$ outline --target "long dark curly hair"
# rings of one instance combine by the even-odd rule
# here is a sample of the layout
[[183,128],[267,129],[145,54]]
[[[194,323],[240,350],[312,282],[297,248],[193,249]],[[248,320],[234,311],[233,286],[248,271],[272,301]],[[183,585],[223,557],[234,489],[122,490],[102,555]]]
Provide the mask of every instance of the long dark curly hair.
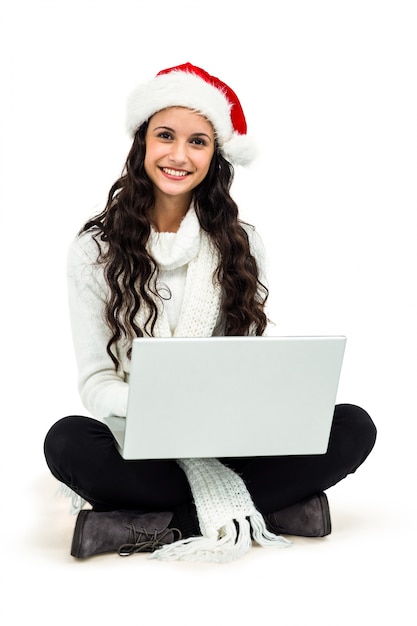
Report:
[[[107,346],[107,351],[118,369],[119,363],[114,346],[122,338],[132,339],[136,336],[152,336],[158,314],[156,301],[163,297],[155,291],[155,281],[158,271],[157,264],[147,250],[147,243],[151,229],[149,216],[154,204],[153,186],[144,169],[145,139],[148,122],[137,130],[121,176],[111,187],[104,210],[85,224],[79,233],[90,231],[99,248],[97,262],[103,265],[105,278],[109,288],[109,295],[105,310],[105,317],[112,334]],[[219,252],[220,261],[216,271],[216,276],[222,288],[222,299],[221,310],[224,318],[225,335],[262,335],[266,327],[265,303],[268,297],[268,289],[260,280],[257,262],[250,250],[247,232],[238,217],[238,207],[229,194],[234,175],[233,167],[216,148],[206,177],[193,192],[194,205],[201,227],[208,233]],[[144,327],[140,328],[134,320],[143,302],[150,312]]]

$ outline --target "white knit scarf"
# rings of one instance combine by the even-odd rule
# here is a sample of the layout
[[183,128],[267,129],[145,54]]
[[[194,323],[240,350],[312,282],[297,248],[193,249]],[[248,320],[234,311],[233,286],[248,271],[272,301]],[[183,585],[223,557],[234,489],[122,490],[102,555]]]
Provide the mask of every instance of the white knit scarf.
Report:
[[[202,536],[189,538],[167,545],[151,554],[151,558],[166,560],[198,560],[224,562],[236,559],[250,548],[253,539],[261,545],[286,547],[292,543],[267,531],[263,517],[256,509],[244,482],[236,473],[215,458],[201,459],[181,459],[176,461],[185,473],[189,482],[196,508]],[[206,233],[200,229],[197,217],[191,207],[176,236],[176,244],[180,258],[185,248],[182,243],[187,242],[187,250],[194,250],[196,254],[189,262],[182,308],[174,336],[192,337],[211,336],[219,315],[221,300],[221,288],[214,275],[218,264],[218,254]],[[156,336],[169,336],[170,332],[165,314],[162,310],[155,331]],[[172,251],[168,259],[156,258],[161,268],[168,263],[170,268],[176,267]],[[154,258],[159,256],[154,248]]]
[[[214,275],[218,265],[218,252],[207,234],[201,230],[195,210],[191,207],[182,222],[169,249],[164,246],[164,232],[161,238],[158,233],[152,232],[149,246],[150,252],[161,270],[174,270],[188,264],[186,276],[184,295],[179,319],[173,334],[170,329],[166,312],[162,302],[157,300],[158,316],[154,330],[154,337],[206,337],[211,336],[219,316],[221,300],[221,288]],[[143,328],[149,313],[146,307],[142,306],[136,320],[137,325]],[[157,291],[163,289],[162,285],[157,284],[152,287]]]
[[262,546],[288,547],[291,542],[268,531],[262,515],[257,510],[243,481],[235,472],[214,458],[201,459],[181,459],[176,461],[185,473],[190,485],[197,513],[202,536],[188,538],[166,545],[152,553],[149,558],[164,560],[182,560],[228,562],[235,560],[248,551],[252,544],[252,539]]
[[[166,545],[152,553],[149,558],[165,560],[192,560],[226,562],[236,559],[249,550],[253,540],[263,546],[288,547],[291,542],[268,531],[262,516],[257,510],[243,481],[235,472],[214,458],[201,459],[180,459],[176,461],[185,473],[189,482],[197,512],[200,528],[202,535],[185,539]],[[150,250],[161,269],[174,269],[188,263],[183,302],[178,323],[173,335],[179,337],[198,337],[211,336],[219,316],[221,300],[221,288],[214,275],[218,264],[218,254],[208,235],[201,230],[193,208],[191,208],[184,219],[167,257],[156,233],[151,237]],[[156,337],[172,336],[166,313],[161,305],[154,333]],[[146,319],[146,309],[138,320],[143,323]]]

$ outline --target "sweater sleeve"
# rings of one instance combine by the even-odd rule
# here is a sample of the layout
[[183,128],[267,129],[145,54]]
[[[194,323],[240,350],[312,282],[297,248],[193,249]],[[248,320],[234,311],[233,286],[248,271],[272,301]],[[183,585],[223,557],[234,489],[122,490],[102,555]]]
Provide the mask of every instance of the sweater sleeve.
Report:
[[267,287],[267,270],[266,253],[264,244],[261,237],[258,232],[253,226],[249,226],[245,224],[244,226],[247,233],[251,252],[257,261],[259,273],[259,278],[262,283]]
[[97,246],[88,233],[80,236],[71,245],[68,253],[67,272],[69,307],[73,341],[78,371],[78,386],[82,402],[86,408],[95,418],[100,419],[110,415],[125,416],[127,408],[128,385],[125,371],[117,371],[106,349],[111,333],[104,319],[104,311],[107,291],[107,287],[101,267],[95,263],[98,251]]

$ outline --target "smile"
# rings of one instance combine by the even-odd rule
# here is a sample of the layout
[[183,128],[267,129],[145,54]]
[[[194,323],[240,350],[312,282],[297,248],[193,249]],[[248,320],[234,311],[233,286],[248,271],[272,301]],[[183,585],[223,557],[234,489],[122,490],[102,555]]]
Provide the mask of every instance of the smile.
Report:
[[161,170],[166,174],[170,176],[178,177],[179,178],[184,177],[188,175],[188,172],[183,170],[177,170],[169,168],[162,167]]

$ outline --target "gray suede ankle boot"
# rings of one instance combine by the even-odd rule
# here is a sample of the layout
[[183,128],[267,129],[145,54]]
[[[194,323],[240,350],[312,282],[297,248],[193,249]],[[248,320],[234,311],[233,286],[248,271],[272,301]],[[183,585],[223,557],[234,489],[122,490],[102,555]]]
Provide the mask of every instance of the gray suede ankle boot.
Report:
[[276,534],[284,534],[308,537],[323,537],[331,533],[331,525],[330,512],[327,497],[323,491],[315,495],[300,502],[285,508],[275,513],[270,514],[265,517],[266,527],[272,532]]
[[83,558],[98,554],[109,552],[118,552],[122,557],[138,552],[152,552],[165,544],[171,543],[181,538],[181,532],[177,529],[168,527],[174,514],[167,512],[144,513],[136,511],[125,510],[104,512],[98,512],[90,510],[81,510],[78,515],[75,527],[71,549],[71,555],[78,558]]

